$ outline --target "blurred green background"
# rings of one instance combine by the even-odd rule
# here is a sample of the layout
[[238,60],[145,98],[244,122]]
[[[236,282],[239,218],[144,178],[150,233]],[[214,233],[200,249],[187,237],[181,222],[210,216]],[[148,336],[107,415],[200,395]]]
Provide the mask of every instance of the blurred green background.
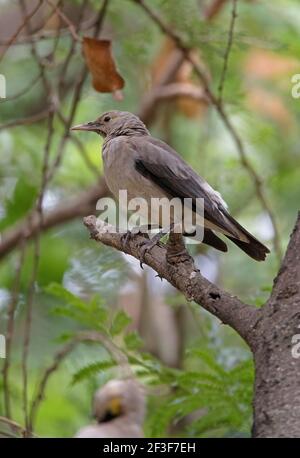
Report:
[[[0,260],[0,333],[7,334],[8,310],[14,304],[14,332],[10,358],[9,386],[12,418],[24,426],[24,383],[22,367],[27,310],[32,302],[32,317],[28,361],[28,388],[29,404],[35,396],[44,371],[52,362],[56,353],[80,330],[94,330],[104,333],[129,359],[132,369],[147,388],[148,404],[145,433],[149,437],[226,437],[250,436],[253,371],[250,352],[236,334],[194,303],[189,303],[169,285],[157,278],[150,268],[141,269],[133,260],[90,240],[80,217],[75,218],[40,233],[38,239],[22,243],[22,236]],[[75,134],[81,144],[68,135],[61,149],[65,130],[62,118],[69,120],[80,75],[85,64],[80,45],[60,16],[44,0],[30,21],[30,30],[25,26],[6,50],[5,44],[22,23],[20,2],[1,0],[0,53],[6,52],[0,62],[0,73],[6,77],[7,98],[0,100],[0,212],[1,246],[16,227],[26,225],[40,194],[46,145],[52,130],[48,164],[53,165],[60,150],[61,160],[45,190],[42,201],[43,214],[47,214],[97,184],[102,172],[100,139],[95,134]],[[263,188],[277,224],[283,253],[295,221],[300,199],[299,100],[293,98],[291,78],[300,71],[300,9],[298,0],[254,1],[240,0],[224,86],[223,97],[227,112],[242,140],[249,160],[263,181]],[[215,110],[202,102],[181,97],[158,102],[148,124],[152,134],[168,142],[224,197],[232,214],[272,250],[265,263],[256,263],[231,244],[227,255],[202,247],[191,247],[197,264],[205,276],[252,305],[261,306],[267,298],[279,265],[273,245],[274,231],[268,215],[257,198],[253,181],[241,163],[235,144]],[[112,40],[113,57],[125,82],[122,101],[93,89],[89,73],[83,80],[71,124],[91,121],[106,110],[117,109],[140,113],[146,96],[151,92],[167,64],[174,47],[139,6],[129,0],[109,0],[100,37]],[[91,421],[91,400],[95,390],[109,379],[120,376],[120,368],[101,344],[81,343],[67,356],[51,376],[34,421],[34,434],[46,437],[70,437],[82,426]],[[148,0],[148,4],[179,34],[209,75],[213,91],[217,93],[223,67],[233,2],[225,0],[213,17],[207,14],[214,0]],[[102,1],[63,0],[57,5],[75,26],[78,36],[92,36]],[[185,63],[170,82],[202,88],[193,69]],[[48,81],[55,110],[53,120],[46,112],[50,99],[40,71]],[[7,416],[1,377],[0,415]],[[22,4],[30,12],[38,2],[28,1]],[[22,253],[21,274],[19,279],[20,259]]]

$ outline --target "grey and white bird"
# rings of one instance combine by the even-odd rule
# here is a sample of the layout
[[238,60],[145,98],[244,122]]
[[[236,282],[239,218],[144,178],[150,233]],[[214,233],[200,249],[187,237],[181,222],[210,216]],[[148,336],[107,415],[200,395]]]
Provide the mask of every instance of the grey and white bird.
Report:
[[93,131],[100,135],[104,138],[102,152],[105,177],[109,188],[117,199],[121,190],[126,190],[128,194],[128,199],[144,198],[150,204],[151,198],[177,198],[184,202],[188,199],[193,212],[198,212],[196,205],[196,199],[204,199],[203,242],[223,252],[227,252],[227,245],[215,232],[223,234],[252,258],[258,261],[264,260],[269,249],[260,242],[234,219],[229,213],[220,194],[216,191],[184,161],[182,157],[166,143],[156,138],[152,137],[143,122],[133,113],[118,111],[108,111],[92,122],[75,126],[71,130]]
[[75,438],[138,438],[143,437],[143,431],[142,427],[145,414],[145,397],[143,387],[136,381],[131,378],[126,380],[111,380],[97,391],[94,398],[93,407],[93,413],[98,423],[84,427],[77,432]]

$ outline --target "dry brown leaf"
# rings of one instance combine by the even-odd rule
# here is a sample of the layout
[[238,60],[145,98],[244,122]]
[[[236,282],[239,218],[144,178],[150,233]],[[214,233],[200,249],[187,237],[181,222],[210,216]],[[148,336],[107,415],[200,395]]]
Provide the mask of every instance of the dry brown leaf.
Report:
[[125,83],[123,78],[118,72],[112,55],[111,46],[111,41],[107,40],[100,40],[87,37],[83,37],[83,52],[87,65],[92,76],[92,83],[95,90],[99,92],[105,93],[109,92],[114,93],[115,97],[119,100],[123,97],[120,91],[124,86]]

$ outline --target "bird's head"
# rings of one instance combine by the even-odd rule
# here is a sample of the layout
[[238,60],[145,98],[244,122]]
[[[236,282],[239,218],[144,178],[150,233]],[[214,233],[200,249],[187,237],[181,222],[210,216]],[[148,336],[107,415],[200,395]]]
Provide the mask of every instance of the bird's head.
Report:
[[145,410],[145,402],[143,390],[139,384],[133,380],[112,380],[110,381],[96,392],[93,407],[94,415],[99,423],[110,421],[122,416],[129,417],[137,424],[141,424],[143,422]]
[[144,124],[137,116],[129,112],[117,111],[108,111],[103,114],[98,118],[94,121],[72,127],[71,130],[75,130],[90,131],[95,132],[105,138],[108,137],[113,137],[123,135],[148,135],[149,133]]

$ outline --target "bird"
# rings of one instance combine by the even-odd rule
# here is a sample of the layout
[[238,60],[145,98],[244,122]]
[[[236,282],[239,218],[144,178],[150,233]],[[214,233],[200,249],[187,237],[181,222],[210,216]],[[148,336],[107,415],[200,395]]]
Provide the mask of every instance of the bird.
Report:
[[[203,199],[202,242],[222,252],[227,252],[228,248],[225,242],[218,234],[222,234],[249,256],[257,261],[263,261],[270,250],[258,240],[230,215],[227,206],[220,193],[215,190],[172,148],[166,143],[152,136],[143,122],[134,114],[129,112],[113,110],[104,113],[94,121],[74,126],[70,129],[75,130],[95,132],[103,138],[102,154],[105,178],[108,186],[113,195],[118,199],[120,190],[126,190],[128,194],[128,199],[145,199],[149,206],[151,199],[156,198],[179,199],[186,208],[185,202],[189,201],[189,207],[194,215],[199,213],[196,203],[197,199]],[[193,237],[192,233],[186,233],[182,235]],[[156,217],[154,224],[160,217]],[[158,221],[159,228],[162,222]],[[153,245],[149,244],[149,250]]]
[[143,432],[142,427],[145,415],[145,397],[143,387],[135,379],[113,379],[108,382],[95,393],[93,404],[93,413],[98,423],[81,428],[76,434],[74,438],[139,438],[143,437]]

